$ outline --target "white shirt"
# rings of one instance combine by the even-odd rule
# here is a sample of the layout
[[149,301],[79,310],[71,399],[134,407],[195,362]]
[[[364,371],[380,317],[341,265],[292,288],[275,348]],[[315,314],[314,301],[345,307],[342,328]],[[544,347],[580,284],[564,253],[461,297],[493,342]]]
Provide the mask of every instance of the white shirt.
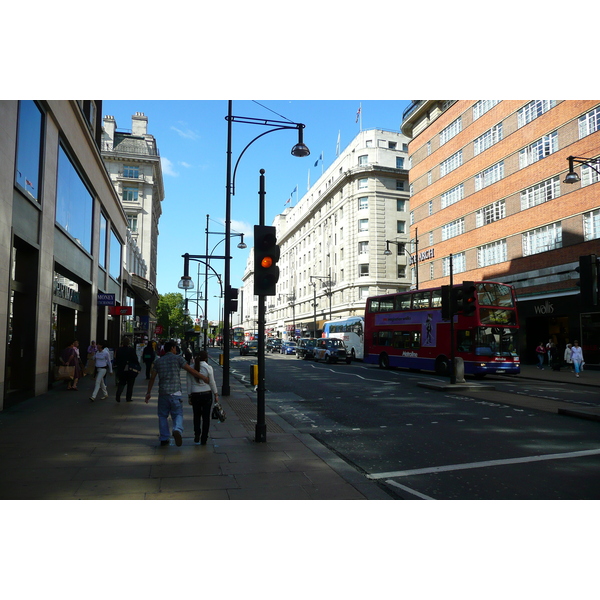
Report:
[[198,382],[189,372],[186,372],[187,378],[187,390],[188,394],[212,391],[215,396],[218,395],[217,387],[215,382],[213,368],[207,363],[201,360],[198,370],[200,373],[209,377],[209,384],[202,381]]
[[97,351],[95,354],[95,364],[97,368],[108,368],[108,372],[112,374],[112,364],[110,358],[110,352],[105,348],[101,351]]

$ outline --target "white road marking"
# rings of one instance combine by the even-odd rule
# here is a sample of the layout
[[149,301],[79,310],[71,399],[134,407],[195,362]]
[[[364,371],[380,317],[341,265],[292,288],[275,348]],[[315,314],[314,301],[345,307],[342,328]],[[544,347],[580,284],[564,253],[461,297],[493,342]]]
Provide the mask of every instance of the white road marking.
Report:
[[434,500],[434,498],[428,496],[401,484],[398,483],[392,480],[389,480],[384,483],[399,488],[405,491],[422,499],[429,500]]
[[367,474],[368,479],[385,479],[395,477],[406,477],[416,475],[436,473],[460,470],[483,468],[493,466],[497,466],[563,459],[575,458],[600,454],[600,449],[595,449],[591,450],[587,450],[556,454],[541,455],[509,459],[504,459],[460,464],[392,472]]

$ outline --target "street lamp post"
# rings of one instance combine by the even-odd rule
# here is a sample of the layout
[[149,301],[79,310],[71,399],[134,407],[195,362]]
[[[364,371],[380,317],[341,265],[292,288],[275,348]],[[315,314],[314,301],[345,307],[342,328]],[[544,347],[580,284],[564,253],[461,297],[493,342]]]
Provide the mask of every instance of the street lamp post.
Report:
[[[409,240],[409,244],[414,242],[415,246],[415,253],[414,260],[410,253],[408,253],[411,263],[415,262],[415,289],[418,290],[419,288],[419,266],[418,243],[418,230],[419,229],[415,228],[415,239]],[[404,246],[407,242],[402,242],[391,240],[386,240],[386,250],[382,253],[386,256],[390,256],[392,253],[389,248],[389,244],[393,244],[399,247]],[[404,251],[406,252],[406,248]]]
[[[328,280],[328,292],[326,292],[329,296],[329,320],[333,319],[332,318],[332,291],[331,287],[332,287],[331,275],[317,276],[312,276],[311,274],[310,278],[311,282],[314,286],[315,292],[315,304],[316,302],[316,281],[314,284],[311,280],[315,279],[321,280],[326,279]],[[316,316],[315,318],[315,331],[316,329]],[[315,308],[315,316],[316,314],[316,306]]]
[[[311,153],[303,142],[303,134],[304,124],[287,121],[277,121],[236,116],[232,112],[232,100],[228,100],[227,124],[226,177],[225,237],[225,255],[230,256],[231,206],[231,198],[235,193],[235,175],[241,158],[251,144],[268,133],[286,129],[296,129],[298,133],[298,142],[291,150],[292,156],[303,157],[307,156]],[[232,173],[232,126],[234,122],[266,126],[272,128],[256,137],[247,144],[239,156]],[[230,396],[230,333],[229,329],[230,323],[229,314],[226,308],[224,312],[224,325],[223,338],[224,342],[223,355],[223,373],[222,396]],[[224,275],[226,293],[230,290],[231,273],[230,259],[225,261]]]
[[600,175],[600,171],[593,165],[600,165],[600,158],[588,158],[569,156],[567,159],[569,163],[569,171],[563,183],[572,184],[576,183],[580,181],[580,177],[574,170],[575,163],[587,166],[593,170]]

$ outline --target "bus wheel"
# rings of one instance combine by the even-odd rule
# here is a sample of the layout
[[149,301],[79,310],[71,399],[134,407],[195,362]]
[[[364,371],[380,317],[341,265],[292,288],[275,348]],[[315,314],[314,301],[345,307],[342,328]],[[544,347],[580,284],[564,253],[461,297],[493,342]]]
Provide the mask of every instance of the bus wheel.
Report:
[[435,368],[435,373],[438,375],[449,375],[449,361],[445,356],[441,356],[436,359]]
[[383,369],[389,369],[390,366],[389,357],[386,353],[381,353],[379,356],[379,367]]

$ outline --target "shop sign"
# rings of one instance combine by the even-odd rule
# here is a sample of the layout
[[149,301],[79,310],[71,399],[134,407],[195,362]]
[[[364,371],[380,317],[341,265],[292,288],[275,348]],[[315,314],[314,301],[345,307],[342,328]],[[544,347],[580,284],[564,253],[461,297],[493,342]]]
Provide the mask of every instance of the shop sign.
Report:
[[55,297],[63,299],[72,302],[76,304],[80,304],[80,295],[78,291],[67,285],[63,283],[58,281],[54,281],[54,288],[53,293]]
[[417,259],[417,255],[410,255],[410,265],[416,264],[417,260],[420,262],[434,258],[435,254],[434,248],[430,248],[430,249],[423,251],[419,253]]
[[108,311],[110,315],[117,316],[128,315],[132,315],[132,307],[130,306],[110,306]]
[[539,315],[546,315],[551,314],[554,312],[554,308],[552,303],[546,300],[545,304],[535,305],[534,308],[536,314]]
[[115,306],[115,294],[97,293],[97,306]]

